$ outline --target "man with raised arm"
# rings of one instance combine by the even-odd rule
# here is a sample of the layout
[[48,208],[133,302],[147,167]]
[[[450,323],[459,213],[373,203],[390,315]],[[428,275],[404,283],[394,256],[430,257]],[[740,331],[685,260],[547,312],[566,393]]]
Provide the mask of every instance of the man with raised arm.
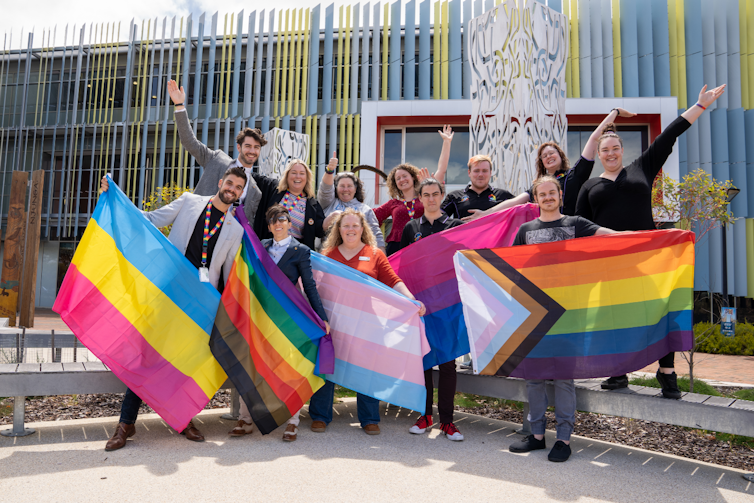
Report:
[[[532,194],[540,209],[540,217],[532,221],[521,224],[512,246],[545,243],[589,236],[611,234],[617,232],[600,226],[578,216],[564,216],[560,211],[562,203],[562,192],[558,180],[552,176],[546,175],[535,180],[532,187]],[[575,386],[572,379],[553,380],[555,413],[557,425],[556,430],[557,440],[548,456],[549,461],[564,462],[571,456],[570,437],[574,429],[576,406]],[[546,448],[544,436],[546,423],[545,413],[548,405],[545,380],[526,380],[527,394],[530,407],[529,418],[532,434],[508,447],[511,452],[522,453]]]
[[[186,95],[183,86],[179,88],[175,80],[170,80],[167,85],[168,92],[175,107],[174,118],[181,144],[197,161],[204,169],[203,175],[195,187],[194,194],[206,196],[215,194],[218,181],[222,179],[227,169],[234,166],[241,167],[245,172],[248,181],[238,202],[244,203],[244,209],[248,222],[253,226],[262,195],[261,191],[252,176],[252,167],[257,161],[262,148],[267,142],[259,129],[246,128],[236,136],[236,149],[239,156],[234,160],[221,150],[211,150],[197,139],[192,129],[185,106]],[[267,209],[263,207],[262,212]]]

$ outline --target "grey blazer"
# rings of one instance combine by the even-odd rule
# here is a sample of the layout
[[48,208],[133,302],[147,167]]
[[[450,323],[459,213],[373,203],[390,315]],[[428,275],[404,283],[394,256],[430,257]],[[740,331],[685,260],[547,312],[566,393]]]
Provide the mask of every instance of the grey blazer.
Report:
[[[206,196],[214,196],[218,191],[218,182],[223,176],[228,167],[235,161],[221,150],[211,150],[197,139],[190,124],[185,108],[174,112],[175,122],[182,145],[196,160],[204,169],[203,175],[194,189],[195,194]],[[244,208],[247,219],[253,225],[262,194],[252,177],[247,180],[248,187],[246,198],[244,202]]]
[[[168,238],[184,256],[189,241],[196,225],[197,221],[204,212],[211,196],[201,196],[189,193],[185,193],[177,199],[168,205],[153,211],[147,212],[142,211],[145,217],[157,227],[162,227],[172,224],[172,228]],[[243,229],[239,222],[232,216],[228,214],[219,232],[209,269],[210,283],[217,289],[221,270],[224,275],[225,284],[243,237]]]

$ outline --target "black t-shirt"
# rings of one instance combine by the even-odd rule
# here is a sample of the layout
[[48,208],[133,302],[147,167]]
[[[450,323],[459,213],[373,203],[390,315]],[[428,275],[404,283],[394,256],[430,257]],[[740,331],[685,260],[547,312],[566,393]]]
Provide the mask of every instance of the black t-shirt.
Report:
[[595,234],[600,227],[590,221],[578,216],[563,216],[561,219],[549,222],[543,222],[539,218],[521,225],[512,246],[532,244],[538,244],[591,236]]
[[473,190],[469,182],[466,188],[454,191],[447,195],[441,206],[442,210],[450,216],[460,219],[470,215],[469,209],[486,210],[494,206],[503,201],[513,198],[511,193],[503,189],[496,188],[489,186],[480,194]]
[[417,219],[410,220],[405,226],[403,231],[399,249],[402,249],[419,240],[426,237],[463,224],[461,220],[455,219],[442,212],[440,217],[430,224],[425,215]]
[[[201,266],[202,244],[204,231],[205,211],[203,211],[197,221],[193,232],[187,246],[185,254],[186,257],[198,270]],[[220,227],[208,241],[207,268],[211,262],[213,251],[219,235],[222,229]],[[211,231],[224,213],[217,209],[212,205],[209,226],[209,231]]]
[[654,230],[655,226],[652,213],[651,193],[654,180],[671,152],[677,137],[690,127],[690,123],[681,116],[667,127],[641,156],[622,170],[614,181],[601,177],[592,178],[585,182],[579,194],[576,206],[576,214],[593,221],[600,226],[619,231],[644,230]]

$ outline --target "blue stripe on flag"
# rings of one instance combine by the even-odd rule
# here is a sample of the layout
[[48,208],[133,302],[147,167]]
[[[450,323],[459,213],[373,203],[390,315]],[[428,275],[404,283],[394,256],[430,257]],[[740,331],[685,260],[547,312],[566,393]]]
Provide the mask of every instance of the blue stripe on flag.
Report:
[[432,350],[422,359],[425,370],[439,364],[451,361],[470,352],[470,348],[466,325],[463,315],[462,305],[460,302],[446,308],[424,316],[426,335]]

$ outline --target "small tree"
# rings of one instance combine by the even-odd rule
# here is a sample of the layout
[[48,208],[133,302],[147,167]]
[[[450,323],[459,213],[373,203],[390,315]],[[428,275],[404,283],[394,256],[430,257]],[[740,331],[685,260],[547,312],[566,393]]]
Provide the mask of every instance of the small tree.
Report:
[[[677,228],[696,231],[696,243],[701,242],[711,230],[734,221],[734,217],[728,212],[727,189],[733,186],[731,181],[718,182],[702,169],[698,169],[686,175],[680,183],[663,173],[655,179],[652,191],[653,214],[655,222],[674,222]],[[693,373],[695,352],[699,345],[712,335],[715,325],[711,325],[710,329],[699,335],[693,334],[691,351],[682,354],[689,365],[690,389],[693,393],[694,380]]]
[[[169,204],[177,199],[186,192],[190,192],[193,190],[188,187],[168,186],[166,187],[157,187],[154,192],[150,194],[148,199],[143,202],[143,211],[153,211]],[[172,225],[160,228],[160,230],[165,236],[169,236]]]

